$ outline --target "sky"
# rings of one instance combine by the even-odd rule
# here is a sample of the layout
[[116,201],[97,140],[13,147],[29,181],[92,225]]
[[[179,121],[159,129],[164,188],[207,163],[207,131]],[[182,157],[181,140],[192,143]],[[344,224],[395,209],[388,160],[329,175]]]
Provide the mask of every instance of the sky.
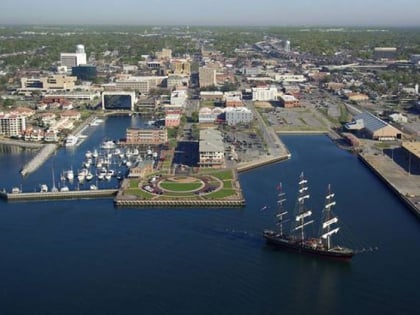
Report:
[[420,0],[269,0],[138,0],[0,0],[0,24],[71,24],[96,25],[100,24],[123,25],[214,25],[263,26],[420,26]]

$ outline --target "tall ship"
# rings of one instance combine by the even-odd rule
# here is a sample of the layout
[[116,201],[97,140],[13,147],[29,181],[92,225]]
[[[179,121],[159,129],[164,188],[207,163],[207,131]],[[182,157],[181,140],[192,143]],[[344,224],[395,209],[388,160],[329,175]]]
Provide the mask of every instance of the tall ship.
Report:
[[302,172],[299,178],[299,188],[295,211],[292,217],[292,222],[289,234],[284,232],[283,224],[287,222],[285,219],[288,213],[284,208],[285,195],[280,184],[278,190],[277,212],[276,216],[278,229],[274,230],[264,230],[263,235],[268,244],[280,249],[284,249],[300,253],[340,260],[349,261],[355,254],[353,250],[342,246],[332,244],[331,237],[339,232],[340,228],[336,225],[339,219],[333,214],[332,209],[336,204],[334,198],[335,194],[331,190],[331,185],[328,185],[327,193],[325,199],[325,204],[322,213],[321,232],[319,237],[307,237],[305,229],[315,222],[312,218],[312,211],[307,207],[306,203],[310,197],[307,184],[309,183],[304,177]]

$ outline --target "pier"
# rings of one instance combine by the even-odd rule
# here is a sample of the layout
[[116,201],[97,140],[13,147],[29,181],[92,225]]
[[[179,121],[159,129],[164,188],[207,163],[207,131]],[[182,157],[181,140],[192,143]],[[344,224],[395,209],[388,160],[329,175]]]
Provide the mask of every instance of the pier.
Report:
[[358,155],[359,159],[377,175],[409,208],[416,216],[420,218],[420,176],[410,175],[385,155],[364,154],[362,153]]
[[0,198],[4,199],[8,201],[45,201],[52,200],[79,199],[102,198],[109,198],[113,197],[117,194],[118,190],[116,189],[102,189],[100,190],[81,190],[77,191],[55,192],[46,192],[14,193],[0,192]]

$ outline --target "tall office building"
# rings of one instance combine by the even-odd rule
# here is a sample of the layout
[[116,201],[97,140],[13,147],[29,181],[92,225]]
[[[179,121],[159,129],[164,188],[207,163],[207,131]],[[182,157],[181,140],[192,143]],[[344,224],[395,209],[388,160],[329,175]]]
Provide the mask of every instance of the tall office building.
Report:
[[87,60],[84,45],[78,45],[77,44],[76,49],[75,53],[61,53],[60,56],[61,66],[66,66],[68,70],[71,70],[72,68],[77,66],[86,64]]
[[200,67],[199,70],[199,83],[200,87],[214,86],[217,84],[216,81],[216,69],[212,68],[204,67]]

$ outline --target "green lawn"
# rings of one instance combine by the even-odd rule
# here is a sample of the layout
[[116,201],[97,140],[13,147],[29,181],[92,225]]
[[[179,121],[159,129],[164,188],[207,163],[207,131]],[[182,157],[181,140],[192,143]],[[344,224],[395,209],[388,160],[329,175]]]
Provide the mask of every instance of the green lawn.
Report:
[[161,188],[172,191],[177,192],[183,192],[195,190],[201,187],[203,183],[199,182],[189,183],[167,182],[161,182],[160,185]]
[[224,189],[208,194],[209,195],[204,195],[202,196],[206,199],[222,199],[230,196],[234,196],[236,195],[236,191],[231,189]]
[[150,199],[155,196],[154,195],[147,192],[141,189],[128,189],[124,191],[125,196],[126,195],[131,195],[139,197],[143,199]]
[[231,180],[233,179],[233,175],[231,170],[225,170],[227,171],[223,171],[212,173],[211,174],[211,175],[223,181],[224,180]]

